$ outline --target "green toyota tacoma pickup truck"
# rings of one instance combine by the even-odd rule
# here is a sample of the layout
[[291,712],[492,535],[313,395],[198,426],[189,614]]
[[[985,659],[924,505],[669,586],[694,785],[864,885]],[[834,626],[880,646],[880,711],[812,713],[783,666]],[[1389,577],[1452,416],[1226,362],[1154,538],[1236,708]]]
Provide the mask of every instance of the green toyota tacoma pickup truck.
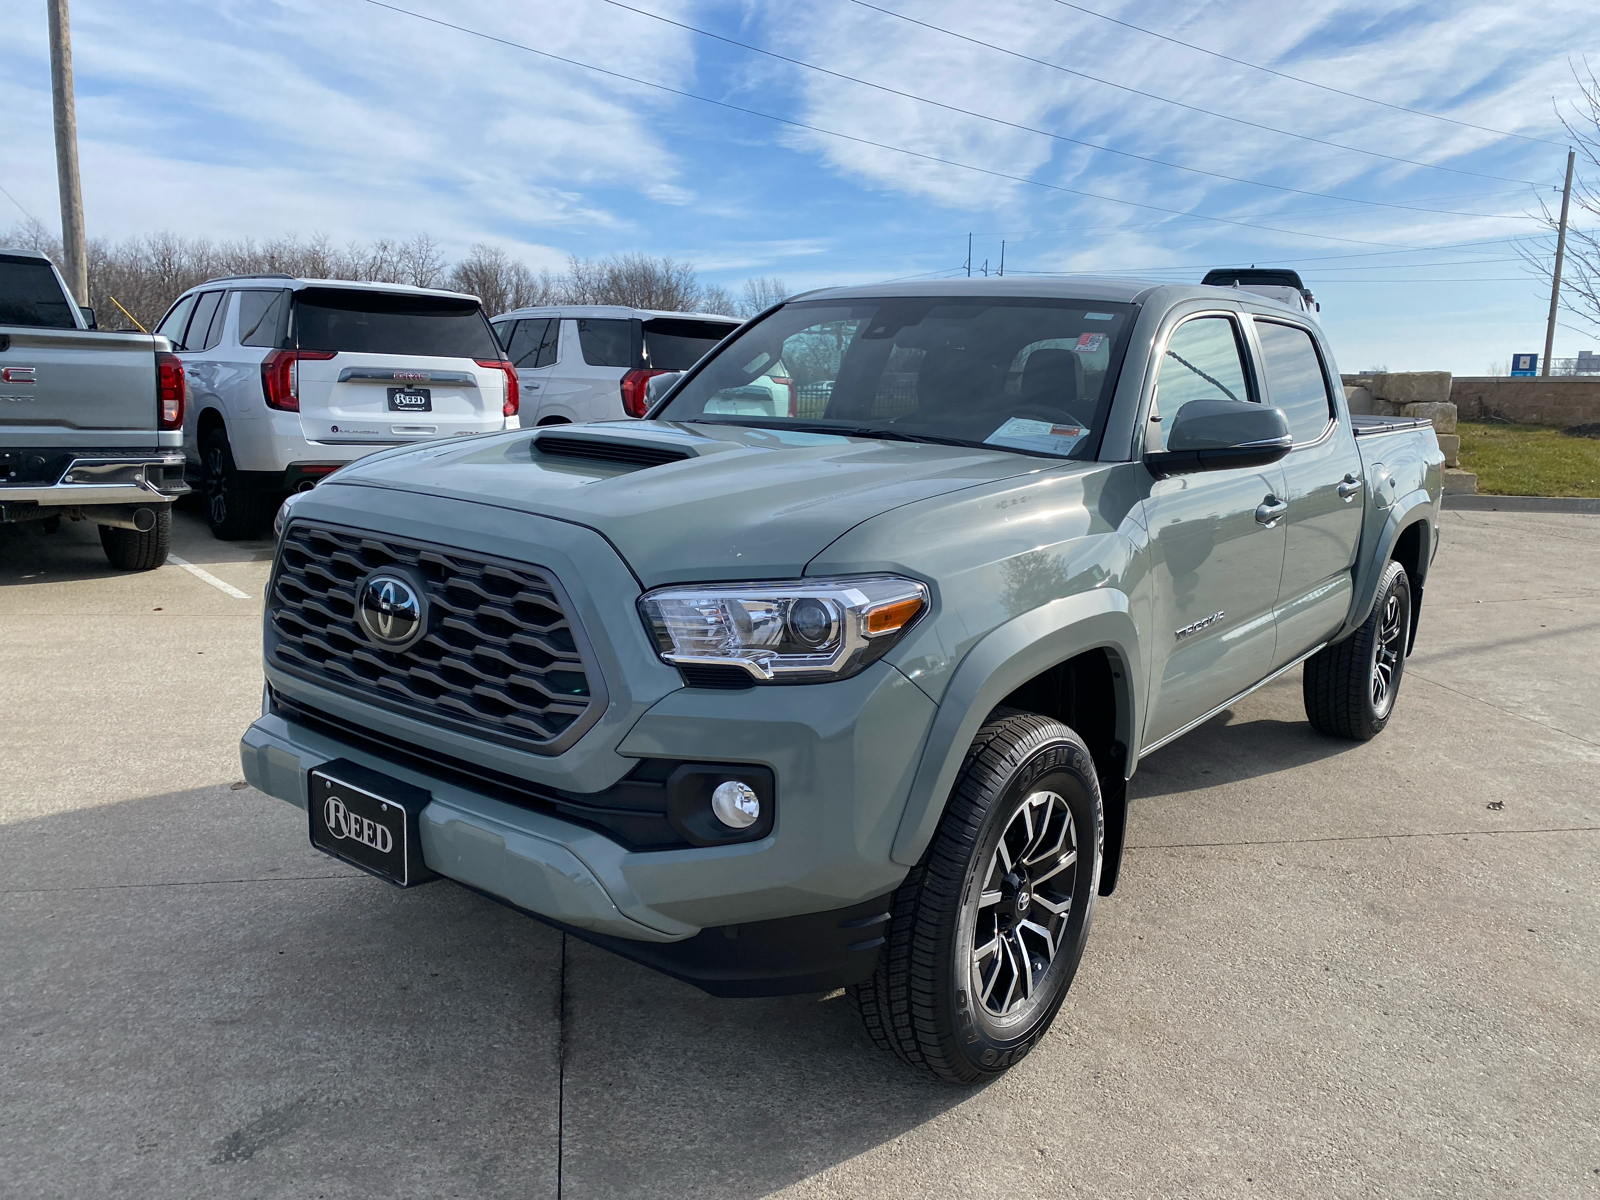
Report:
[[1019,1061],[1054,1020],[1081,958],[1096,901],[1116,886],[1130,780],[1140,760],[1277,675],[1303,665],[1307,718],[1327,736],[1370,739],[1391,717],[1436,542],[1443,456],[1427,423],[1349,416],[1329,345],[1308,315],[1234,289],[1089,280],[984,280],[831,289],[791,299],[744,325],[674,383],[644,420],[526,430],[381,452],[346,467],[284,509],[265,615],[265,709],[241,742],[249,782],[306,810],[311,844],[403,887],[445,877],[720,996],[848,989],[875,1041],[949,1081],[978,1082]]

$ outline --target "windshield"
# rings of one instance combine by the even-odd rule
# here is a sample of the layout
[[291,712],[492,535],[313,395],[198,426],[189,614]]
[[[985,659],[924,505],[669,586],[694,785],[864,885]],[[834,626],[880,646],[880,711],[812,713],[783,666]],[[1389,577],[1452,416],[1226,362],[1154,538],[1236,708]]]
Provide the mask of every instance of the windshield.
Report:
[[497,360],[503,356],[477,301],[440,296],[381,292],[363,289],[307,288],[295,295],[293,309],[296,343],[299,349]]
[[876,299],[850,303],[821,301],[789,303],[736,338],[684,385],[655,419],[823,429],[889,438],[978,445],[1062,457],[1091,458],[1096,451],[1135,313],[1135,305],[1070,299],[929,297]]

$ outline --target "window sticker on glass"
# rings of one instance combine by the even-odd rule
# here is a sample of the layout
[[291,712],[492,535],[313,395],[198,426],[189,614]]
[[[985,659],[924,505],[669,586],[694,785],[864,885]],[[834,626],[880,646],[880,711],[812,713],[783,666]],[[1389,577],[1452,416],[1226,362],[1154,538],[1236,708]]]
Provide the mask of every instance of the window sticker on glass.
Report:
[[1079,336],[1074,349],[1078,354],[1090,354],[1098,352],[1108,336],[1103,333],[1084,333]]
[[1083,319],[1100,321],[1114,319],[1115,314],[1109,313],[1086,312]]
[[1054,424],[1050,422],[1014,417],[1006,421],[983,441],[988,444],[1026,450],[1033,450],[1052,454],[1067,455],[1079,441],[1089,434],[1090,430],[1080,425],[1072,424]]

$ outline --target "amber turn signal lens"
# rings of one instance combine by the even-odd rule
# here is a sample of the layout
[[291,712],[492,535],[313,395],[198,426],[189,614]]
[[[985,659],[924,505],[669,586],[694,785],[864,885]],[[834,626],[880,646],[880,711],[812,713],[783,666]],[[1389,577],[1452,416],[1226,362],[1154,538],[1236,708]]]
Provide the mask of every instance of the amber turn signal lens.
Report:
[[869,636],[895,631],[902,628],[918,615],[924,603],[920,597],[912,597],[871,610],[867,615],[867,632]]

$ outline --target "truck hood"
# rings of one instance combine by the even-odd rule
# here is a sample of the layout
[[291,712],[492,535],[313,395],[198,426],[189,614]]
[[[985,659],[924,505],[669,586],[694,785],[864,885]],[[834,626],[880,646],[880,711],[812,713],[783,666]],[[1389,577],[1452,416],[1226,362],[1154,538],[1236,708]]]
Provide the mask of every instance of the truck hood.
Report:
[[379,453],[351,464],[317,488],[330,500],[341,486],[379,487],[458,499],[567,521],[593,529],[612,542],[646,588],[682,581],[799,577],[808,561],[853,526],[894,508],[949,492],[1053,468],[1058,462],[1009,452],[746,427],[633,421],[547,428]]

